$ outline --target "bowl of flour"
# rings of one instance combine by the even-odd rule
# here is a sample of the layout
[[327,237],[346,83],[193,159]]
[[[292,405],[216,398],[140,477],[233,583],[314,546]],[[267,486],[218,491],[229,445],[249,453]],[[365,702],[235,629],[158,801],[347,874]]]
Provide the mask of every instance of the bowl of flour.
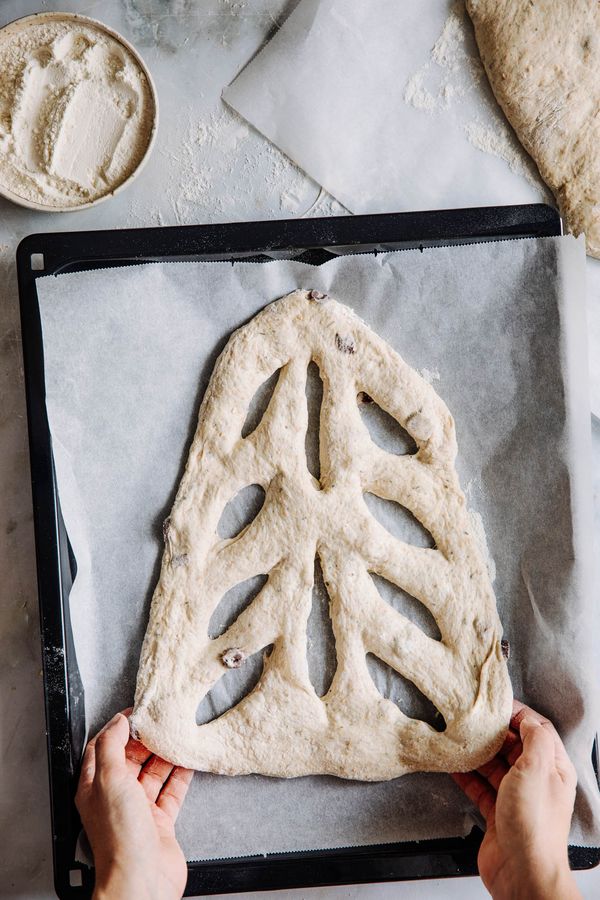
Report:
[[61,212],[87,208],[107,199],[133,180],[148,159],[154,142],[158,121],[157,95],[150,73],[134,48],[119,34],[93,19],[68,13],[47,12],[20,18],[0,29],[0,194],[18,204],[38,210]]

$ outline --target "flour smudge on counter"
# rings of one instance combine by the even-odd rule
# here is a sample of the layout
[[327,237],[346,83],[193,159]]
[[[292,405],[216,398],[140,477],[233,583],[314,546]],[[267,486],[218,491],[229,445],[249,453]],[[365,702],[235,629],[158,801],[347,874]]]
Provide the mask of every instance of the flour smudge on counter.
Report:
[[270,217],[343,215],[348,212],[308,176],[274,145],[257,132],[244,120],[221,102],[213,111],[201,119],[192,109],[184,110],[166,143],[158,152],[165,159],[169,173],[166,192],[161,204],[148,212],[134,203],[130,207],[129,224],[184,224],[197,221],[210,222]]

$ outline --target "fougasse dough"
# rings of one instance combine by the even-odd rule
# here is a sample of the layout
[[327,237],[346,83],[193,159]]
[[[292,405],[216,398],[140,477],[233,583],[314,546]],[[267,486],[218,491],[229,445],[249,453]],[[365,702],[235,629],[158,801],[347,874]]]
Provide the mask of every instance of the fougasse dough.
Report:
[[542,177],[554,193],[569,230],[575,234],[585,233],[588,254],[600,258],[600,2],[594,0],[466,0],[467,8],[473,22],[479,51],[495,95],[521,142],[536,162]]
[[[453,418],[433,388],[345,305],[316,292],[297,291],[269,305],[233,334],[216,364],[200,410],[198,427],[165,533],[166,545],[139,666],[132,730],[154,753],[185,767],[232,775],[251,773],[288,777],[322,773],[366,781],[389,779],[415,770],[466,771],[491,758],[503,742],[511,713],[511,690],[494,595],[454,467],[457,448]],[[329,691],[318,697],[309,678],[306,627],[311,608],[315,558],[318,554],[329,596],[337,666]],[[417,686],[445,717],[444,732],[409,716],[377,690],[365,660],[370,652]],[[196,725],[198,703],[230,668],[263,651],[263,669],[258,685],[235,706],[206,724]],[[363,496],[366,491],[405,506],[434,537],[435,549],[416,547],[393,537],[370,513]],[[412,435],[419,451],[412,455],[393,455],[375,445],[359,411],[358,394],[366,393]],[[216,527],[225,505],[248,484],[260,484],[267,494],[260,513],[236,538],[220,539]],[[220,637],[209,638],[208,621],[226,591],[257,574],[269,576],[261,591]],[[432,639],[381,598],[370,573],[382,576],[422,602],[436,619],[442,640]],[[304,450],[308,418],[305,385],[311,360],[318,366],[323,385],[320,426],[320,481],[310,475]],[[263,417],[252,434],[241,436],[249,405],[259,386],[280,368],[277,384]]]

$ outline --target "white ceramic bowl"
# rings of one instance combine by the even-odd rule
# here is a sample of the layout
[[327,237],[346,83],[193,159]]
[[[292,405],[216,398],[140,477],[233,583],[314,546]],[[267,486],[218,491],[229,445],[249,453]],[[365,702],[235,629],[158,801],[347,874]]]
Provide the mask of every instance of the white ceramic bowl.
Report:
[[96,206],[122,190],[138,176],[149,158],[155,141],[158,125],[158,100],[155,86],[151,74],[136,49],[122,36],[114,30],[92,18],[72,13],[50,12],[41,12],[14,20],[0,29],[0,48],[5,39],[32,26],[46,23],[59,22],[83,24],[111,38],[123,46],[136,63],[146,79],[152,104],[152,123],[148,135],[146,149],[137,166],[126,178],[104,194],[90,201],[79,204],[66,206],[50,205],[24,198],[2,184],[0,173],[0,195],[17,204],[34,210],[48,212],[73,212]]

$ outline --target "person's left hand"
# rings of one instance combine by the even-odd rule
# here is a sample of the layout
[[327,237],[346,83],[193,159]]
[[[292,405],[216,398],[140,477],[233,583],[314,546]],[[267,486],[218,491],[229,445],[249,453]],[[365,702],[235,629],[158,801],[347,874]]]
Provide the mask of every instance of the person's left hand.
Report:
[[187,872],[185,857],[175,837],[175,822],[193,776],[193,771],[174,766],[147,750],[141,743],[130,738],[127,710],[116,715],[88,744],[85,752],[75,801],[93,852],[96,875],[94,898],[116,900],[134,897],[140,900],[180,898],[185,887]]

